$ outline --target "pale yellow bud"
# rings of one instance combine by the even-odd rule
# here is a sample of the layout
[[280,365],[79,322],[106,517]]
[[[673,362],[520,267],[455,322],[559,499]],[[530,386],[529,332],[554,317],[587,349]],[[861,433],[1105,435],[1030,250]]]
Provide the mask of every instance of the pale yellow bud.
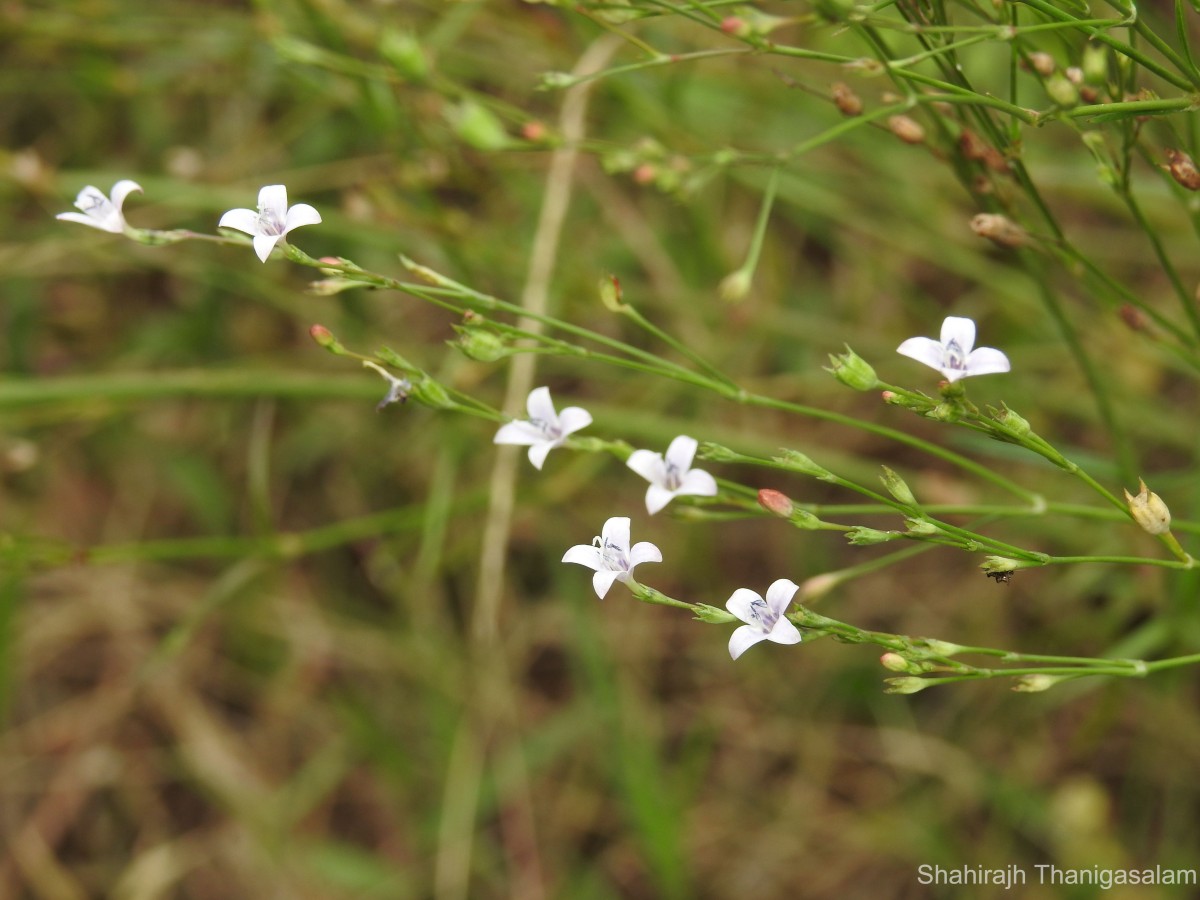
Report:
[[1152,535],[1164,534],[1170,531],[1171,516],[1168,508],[1159,496],[1149,490],[1143,481],[1139,478],[1139,491],[1137,495],[1132,495],[1125,489],[1124,494],[1132,517],[1141,528]]

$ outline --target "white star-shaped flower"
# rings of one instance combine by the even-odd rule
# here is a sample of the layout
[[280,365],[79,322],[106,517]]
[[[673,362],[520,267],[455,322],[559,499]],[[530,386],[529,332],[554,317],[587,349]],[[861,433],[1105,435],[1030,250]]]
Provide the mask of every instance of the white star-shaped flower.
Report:
[[587,411],[579,407],[569,407],[557,413],[552,403],[549,388],[542,386],[531,391],[527,399],[528,420],[517,420],[503,425],[494,436],[494,444],[529,445],[528,458],[535,468],[541,469],[550,450],[563,444],[567,436],[591,424],[593,418]]
[[126,228],[126,222],[122,211],[123,203],[130,192],[143,190],[137,183],[127,179],[118,181],[112,188],[111,199],[94,186],[89,185],[80,190],[74,204],[82,212],[66,212],[55,215],[57,219],[74,222],[117,234],[123,233]]
[[599,598],[603,598],[615,581],[628,582],[635,567],[646,562],[662,562],[662,556],[658,547],[648,542],[639,542],[630,549],[630,519],[626,517],[611,517],[604,523],[601,536],[595,537],[591,545],[577,545],[569,549],[563,557],[562,562],[581,564],[596,571],[593,577],[593,586]]
[[715,496],[719,489],[712,475],[705,471],[690,468],[699,443],[689,436],[679,435],[670,443],[665,455],[642,449],[636,450],[628,457],[627,466],[650,482],[645,499],[648,512],[654,514],[664,508],[675,496],[682,495]]
[[973,319],[961,317],[946,317],[942,325],[940,342],[927,337],[916,337],[905,340],[896,351],[940,371],[950,383],[966,377],[1011,371],[1009,360],[1003,352],[989,347],[972,348],[976,337],[976,327]]
[[744,588],[736,589],[726,604],[727,610],[747,624],[735,629],[730,638],[729,649],[731,657],[735,660],[750,647],[764,640],[790,645],[801,642],[801,634],[794,624],[784,617],[794,595],[798,589],[798,585],[787,579],[778,579],[767,588],[766,600],[754,591]]
[[287,204],[287,194],[285,185],[269,185],[261,188],[258,197],[258,211],[241,208],[224,213],[217,226],[232,228],[252,235],[255,252],[264,264],[277,243],[285,237],[288,232],[298,227],[320,223],[322,218],[315,208],[307,204],[297,204],[289,208]]

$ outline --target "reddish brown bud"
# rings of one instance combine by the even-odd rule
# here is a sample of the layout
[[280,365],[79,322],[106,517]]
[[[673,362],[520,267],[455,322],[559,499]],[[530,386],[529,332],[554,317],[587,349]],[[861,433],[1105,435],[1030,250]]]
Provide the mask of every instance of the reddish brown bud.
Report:
[[1039,51],[1028,54],[1027,62],[1030,69],[1043,77],[1053,74],[1057,67],[1054,59],[1050,54]]
[[521,129],[521,136],[527,141],[535,143],[539,143],[545,139],[547,135],[547,129],[544,123],[537,120],[533,120],[524,124]]
[[1200,189],[1200,173],[1190,155],[1185,152],[1166,148],[1165,153],[1168,163],[1167,170],[1175,181],[1187,189],[1193,191]]
[[1146,326],[1146,318],[1143,312],[1139,309],[1131,304],[1123,304],[1119,309],[1119,315],[1123,323],[1131,330],[1137,332],[1145,330]]
[[724,33],[735,36],[742,36],[748,33],[749,29],[744,20],[736,16],[727,16],[722,21],[720,27]]
[[863,104],[860,98],[844,83],[838,82],[831,85],[831,93],[833,101],[841,113],[848,117],[854,117],[860,115],[863,109]]
[[794,504],[785,494],[773,489],[761,489],[758,493],[758,503],[767,511],[781,518],[789,518],[794,511]]
[[336,345],[337,341],[331,331],[324,326],[319,324],[315,324],[308,330],[311,337],[320,347],[329,348]]
[[923,142],[925,138],[924,128],[912,118],[902,115],[891,116],[887,121],[888,127],[896,137],[908,144],[918,144]]

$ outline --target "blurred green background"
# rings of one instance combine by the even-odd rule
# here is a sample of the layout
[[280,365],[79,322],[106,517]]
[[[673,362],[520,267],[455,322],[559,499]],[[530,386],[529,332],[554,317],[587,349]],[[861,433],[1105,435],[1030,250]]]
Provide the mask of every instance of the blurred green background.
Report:
[[[631,600],[621,586],[597,602],[585,571],[557,561],[619,514],[665,555],[638,577],[671,595],[720,606],[734,589],[813,577],[886,553],[765,519],[711,523],[643,513],[643,483],[609,457],[555,451],[540,474],[521,457],[502,582],[478,584],[485,515],[495,488],[493,425],[410,405],[373,410],[385,387],[375,374],[321,352],[307,333],[318,322],[361,351],[386,344],[457,388],[499,405],[508,367],[470,361],[449,347],[451,316],[395,292],[305,293],[313,273],[276,258],[262,266],[248,249],[197,242],[150,248],[54,219],[85,184],[141,183],[125,207],[133,226],[214,232],[218,217],[274,182],[321,211],[325,223],[292,234],[296,246],[398,276],[400,252],[472,286],[516,301],[526,286],[565,94],[538,88],[541,73],[570,71],[590,51],[617,65],[645,57],[590,15],[524,2],[85,0],[0,3],[0,197],[5,225],[0,256],[0,898],[1012,897],[1001,888],[935,889],[918,885],[917,866],[1194,867],[1200,731],[1196,676],[1188,669],[1139,681],[1086,681],[1044,694],[1013,694],[1003,680],[885,696],[877,651],[822,641],[790,649],[766,643],[732,664],[725,630]],[[906,146],[882,128],[863,128],[786,164],[753,288],[739,303],[720,299],[719,283],[744,260],[769,174],[763,165],[713,162],[718,150],[773,155],[843,120],[824,96],[839,67],[771,56],[716,57],[635,71],[593,83],[549,294],[551,311],[573,322],[655,348],[599,303],[596,283],[611,272],[645,314],[754,390],[905,429],[973,456],[1055,500],[1092,502],[1061,473],[843,388],[819,368],[847,341],[889,381],[932,391],[936,375],[893,353],[904,337],[934,334],[944,314],[976,317],[982,342],[1008,351],[1015,372],[971,385],[977,403],[1005,401],[1117,491],[1114,445],[1029,275],[967,227],[980,205],[960,184],[940,145]],[[967,555],[937,548],[826,594],[816,608],[860,626],[1042,653],[1160,657],[1197,649],[1196,576],[1099,566],[1020,572],[1009,586],[987,581]],[[660,450],[679,432],[761,453],[786,444],[870,482],[885,461],[930,502],[986,501],[994,492],[951,468],[861,432],[734,405],[679,385],[546,358],[534,381],[594,413],[593,433]],[[1183,519],[1197,503],[1196,381],[1061,266],[1046,276],[1094,360],[1141,473]],[[1026,165],[1075,243],[1151,304],[1173,312],[1170,285],[1071,127],[1052,124],[1023,134]],[[1055,553],[1156,553],[1156,544],[1125,526],[1038,518],[988,526],[1000,538]],[[1142,207],[1192,285],[1197,277],[1190,209],[1148,159],[1137,164]],[[667,53],[737,46],[719,32],[671,17],[620,26]],[[783,473],[707,465],[717,474],[815,503],[856,498]],[[859,56],[841,29],[812,26],[790,40]],[[1186,143],[1191,122],[1146,124],[1147,141]],[[986,44],[972,61],[983,78],[1008,62]],[[1193,896],[1160,888],[1108,890],[1104,897]],[[1029,884],[1021,897],[1100,896]],[[1081,43],[1047,38],[1046,49],[1070,63]],[[870,106],[888,85],[860,78],[853,84]],[[478,606],[489,589],[501,589],[494,618]]]

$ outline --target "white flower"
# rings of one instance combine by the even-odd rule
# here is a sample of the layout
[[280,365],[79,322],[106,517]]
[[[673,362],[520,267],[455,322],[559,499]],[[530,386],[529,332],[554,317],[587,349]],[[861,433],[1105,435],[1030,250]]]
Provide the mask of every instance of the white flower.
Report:
[[946,317],[942,325],[940,342],[930,338],[916,337],[905,340],[896,351],[941,371],[948,381],[953,382],[965,377],[1010,371],[1010,363],[1005,354],[994,348],[982,347],[972,350],[976,334],[976,326],[972,319],[960,317]]
[[408,392],[412,389],[412,384],[408,379],[396,377],[374,362],[368,360],[363,362],[363,367],[368,367],[375,370],[387,381],[389,386],[387,394],[377,406],[377,411],[396,401],[402,403],[408,399]]
[[82,224],[112,233],[120,234],[126,230],[126,224],[122,211],[123,203],[130,192],[143,190],[138,184],[130,180],[120,180],[112,187],[111,200],[95,187],[90,185],[83,188],[76,197],[75,205],[81,212],[68,212],[57,214],[56,219]]
[[630,549],[630,519],[626,517],[611,517],[604,523],[601,536],[595,537],[591,545],[576,545],[567,551],[562,561],[586,566],[594,570],[593,586],[598,596],[602,599],[615,581],[628,582],[632,577],[633,568],[644,562],[662,562],[661,552],[653,543],[640,542]]
[[671,442],[665,455],[642,449],[635,450],[627,460],[627,466],[651,483],[645,497],[648,513],[653,514],[664,508],[675,496],[684,495],[715,496],[718,490],[715,479],[708,472],[690,468],[698,445],[697,441],[687,435],[680,435]]
[[735,660],[750,647],[764,639],[783,644],[795,644],[801,642],[801,634],[794,624],[783,616],[799,586],[788,579],[778,579],[768,587],[765,601],[757,592],[742,588],[736,589],[725,605],[731,613],[747,624],[736,629],[730,637],[729,650],[731,657]]
[[257,211],[243,208],[231,210],[223,214],[217,226],[232,228],[252,235],[254,249],[261,261],[265,263],[273,248],[290,231],[301,226],[321,223],[322,219],[316,209],[307,204],[299,204],[288,208],[286,187],[282,185],[268,185],[259,190]]
[[543,386],[531,391],[527,399],[528,420],[517,420],[504,425],[499,429],[494,438],[496,444],[529,445],[528,457],[533,466],[540,470],[550,450],[563,444],[567,436],[591,424],[593,417],[585,410],[578,407],[566,407],[560,414],[555,411],[548,388]]

